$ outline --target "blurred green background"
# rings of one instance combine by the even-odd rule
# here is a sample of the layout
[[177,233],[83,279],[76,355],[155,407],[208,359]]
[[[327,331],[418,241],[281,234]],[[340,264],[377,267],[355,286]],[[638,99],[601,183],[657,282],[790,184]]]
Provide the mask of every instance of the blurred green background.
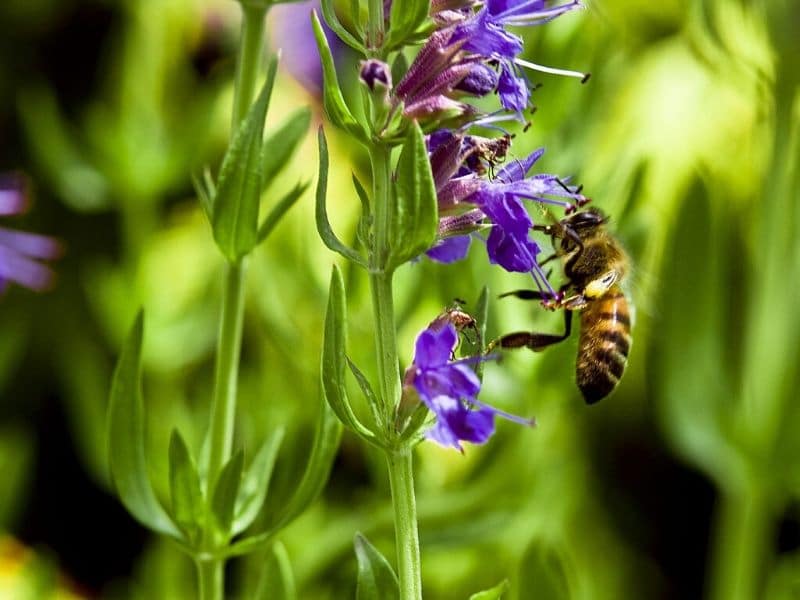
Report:
[[[638,313],[628,371],[615,394],[595,407],[586,408],[573,384],[575,339],[540,354],[516,353],[486,368],[484,400],[518,414],[535,415],[540,426],[530,431],[503,422],[491,443],[460,454],[423,443],[416,456],[425,597],[463,599],[508,577],[513,599],[741,598],[800,599],[800,355],[800,220],[800,147],[800,3],[795,0],[586,0],[589,8],[527,33],[526,58],[542,64],[592,71],[591,82],[541,77],[532,127],[514,140],[518,157],[543,144],[542,171],[573,174],[611,221],[635,262],[629,291]],[[191,598],[195,577],[188,559],[135,524],[109,492],[104,441],[105,408],[111,368],[138,306],[146,308],[145,394],[154,478],[165,490],[168,435],[177,425],[197,451],[207,423],[222,264],[193,193],[190,175],[218,166],[227,138],[239,6],[231,0],[6,0],[0,7],[0,172],[22,172],[32,180],[33,212],[3,224],[55,235],[67,245],[55,290],[43,296],[12,288],[0,301],[0,597]],[[271,496],[276,504],[305,461],[318,403],[318,365],[328,272],[335,258],[317,239],[309,193],[251,260],[237,438],[251,449],[271,426],[285,424],[288,434]],[[346,434],[325,497],[282,535],[302,598],[346,598],[354,595],[353,533],[363,531],[387,556],[393,556],[393,536],[384,463]],[[445,268],[422,261],[397,273],[400,355],[410,360],[415,334],[456,297],[473,305],[483,284],[496,294],[528,285],[529,279],[490,268],[481,249],[474,246],[467,262]],[[329,129],[333,167],[328,210],[341,235],[353,237],[358,205],[349,183],[351,169],[367,180],[364,158],[354,144]],[[347,272],[351,355],[365,369],[373,356],[369,294],[363,272]],[[490,336],[517,329],[560,330],[560,318],[508,298],[490,304]],[[319,101],[286,71],[281,73],[266,127],[274,126],[298,106],[311,104],[320,123]],[[303,148],[264,202],[315,176],[315,123]],[[235,592],[242,597],[266,561],[258,554],[230,565]],[[307,19],[309,6],[275,9],[279,29]],[[290,47],[282,60],[288,67],[303,57]],[[343,74],[355,60],[341,53]]]

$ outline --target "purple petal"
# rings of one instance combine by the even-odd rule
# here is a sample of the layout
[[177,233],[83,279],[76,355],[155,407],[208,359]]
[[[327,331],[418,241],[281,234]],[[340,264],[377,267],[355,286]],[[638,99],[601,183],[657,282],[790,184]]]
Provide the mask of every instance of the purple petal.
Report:
[[21,213],[24,210],[26,203],[24,194],[18,189],[0,189],[0,215],[12,215]]
[[475,96],[481,97],[494,91],[498,85],[498,75],[496,71],[483,63],[474,63],[467,76],[454,88]]
[[532,152],[526,159],[512,161],[505,165],[497,174],[496,179],[505,183],[510,183],[524,180],[525,176],[532,166],[544,153],[544,148],[540,148]]
[[417,337],[415,348],[414,364],[418,367],[422,369],[439,366],[446,365],[450,359],[452,351],[457,341],[457,334],[455,328],[452,324],[448,323],[445,327],[439,330],[426,329]]
[[498,81],[497,88],[501,103],[506,110],[512,110],[521,113],[526,109],[529,103],[530,93],[527,82],[524,77],[516,75],[511,68],[504,66]]
[[471,240],[469,235],[452,237],[441,240],[434,246],[425,253],[430,259],[438,262],[447,264],[455,262],[462,259],[467,255]]
[[42,291],[48,288],[53,280],[53,274],[50,269],[24,256],[5,246],[0,245],[0,279],[13,281],[25,287],[38,291]]
[[507,232],[500,226],[494,225],[487,241],[487,250],[491,264],[498,264],[509,272],[530,272],[536,265],[536,256],[540,250],[537,244],[526,236],[522,237]]
[[472,369],[464,363],[455,362],[449,367],[448,371],[451,388],[452,396],[464,399],[473,399],[479,393],[481,384],[480,380]]
[[47,236],[14,231],[0,226],[0,246],[5,246],[19,253],[33,258],[48,259],[57,258],[61,253],[61,246],[57,241]]

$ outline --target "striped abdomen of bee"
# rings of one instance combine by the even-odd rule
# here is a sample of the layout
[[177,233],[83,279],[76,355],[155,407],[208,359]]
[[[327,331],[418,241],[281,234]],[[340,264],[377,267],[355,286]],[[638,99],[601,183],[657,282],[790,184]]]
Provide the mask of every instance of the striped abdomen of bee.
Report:
[[620,287],[614,284],[603,296],[589,300],[586,305],[580,312],[580,332],[576,365],[576,376],[577,384],[588,404],[595,403],[609,394],[617,385],[624,371],[632,339],[630,334],[631,324],[629,304]]

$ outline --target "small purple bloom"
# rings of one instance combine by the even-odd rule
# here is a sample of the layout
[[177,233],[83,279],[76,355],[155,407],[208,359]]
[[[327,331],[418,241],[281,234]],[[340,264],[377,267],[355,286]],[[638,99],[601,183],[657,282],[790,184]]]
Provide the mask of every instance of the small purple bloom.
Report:
[[437,262],[448,264],[461,260],[467,255],[471,240],[470,235],[462,235],[439,240],[439,241],[425,253],[429,258]]
[[[43,291],[51,285],[53,278],[53,271],[36,260],[54,259],[59,256],[61,251],[60,245],[53,238],[13,230],[0,226],[0,291],[4,290],[8,282],[13,282],[36,291]],[[26,199],[19,180],[0,180],[0,215],[4,216],[24,213],[26,207]]]
[[494,420],[495,414],[523,425],[534,425],[533,421],[514,416],[479,402],[476,397],[480,389],[480,380],[469,365],[483,358],[454,360],[452,355],[459,338],[453,323],[447,322],[443,325],[434,325],[422,331],[416,340],[414,361],[407,372],[419,397],[436,416],[436,423],[427,433],[427,437],[444,446],[463,451],[461,441],[482,444],[494,433]]

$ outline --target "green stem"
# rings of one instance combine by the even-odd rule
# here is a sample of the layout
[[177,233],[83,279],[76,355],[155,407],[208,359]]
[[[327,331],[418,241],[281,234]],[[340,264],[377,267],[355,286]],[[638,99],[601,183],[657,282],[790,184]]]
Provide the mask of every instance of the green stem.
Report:
[[198,572],[199,600],[223,600],[224,596],[224,562],[220,560],[197,560],[196,564]]
[[232,453],[234,423],[235,419],[237,383],[244,310],[244,287],[246,268],[246,258],[239,263],[228,264],[226,268],[219,336],[217,349],[213,401],[211,413],[210,448],[208,476],[209,490],[211,490],[222,468],[229,459]]
[[235,132],[247,113],[254,96],[265,44],[265,26],[266,8],[259,6],[249,6],[243,4],[243,13],[241,31],[241,42],[237,62],[232,118],[232,130]]
[[758,483],[752,483],[749,488],[742,491],[723,493],[716,521],[711,586],[709,596],[710,600],[748,600],[762,597],[766,566],[770,559],[768,554],[772,528],[772,517],[769,508],[769,499],[767,491]]
[[416,507],[413,478],[413,460],[411,448],[405,448],[393,452],[387,450],[387,462],[389,474],[394,517],[398,571],[400,587],[400,600],[421,600],[422,596],[420,555]]
[[[385,266],[389,251],[388,233],[392,216],[390,210],[391,152],[388,147],[376,144],[370,150],[373,175],[373,198],[375,231],[374,246],[371,253],[370,285],[375,322],[375,341],[382,402],[381,407],[388,436],[394,435],[394,415],[400,400],[401,388],[394,317],[392,280],[394,272],[386,271]],[[407,444],[386,450],[394,515],[400,595],[401,600],[421,600],[421,570],[415,494],[413,480],[412,450]]]

